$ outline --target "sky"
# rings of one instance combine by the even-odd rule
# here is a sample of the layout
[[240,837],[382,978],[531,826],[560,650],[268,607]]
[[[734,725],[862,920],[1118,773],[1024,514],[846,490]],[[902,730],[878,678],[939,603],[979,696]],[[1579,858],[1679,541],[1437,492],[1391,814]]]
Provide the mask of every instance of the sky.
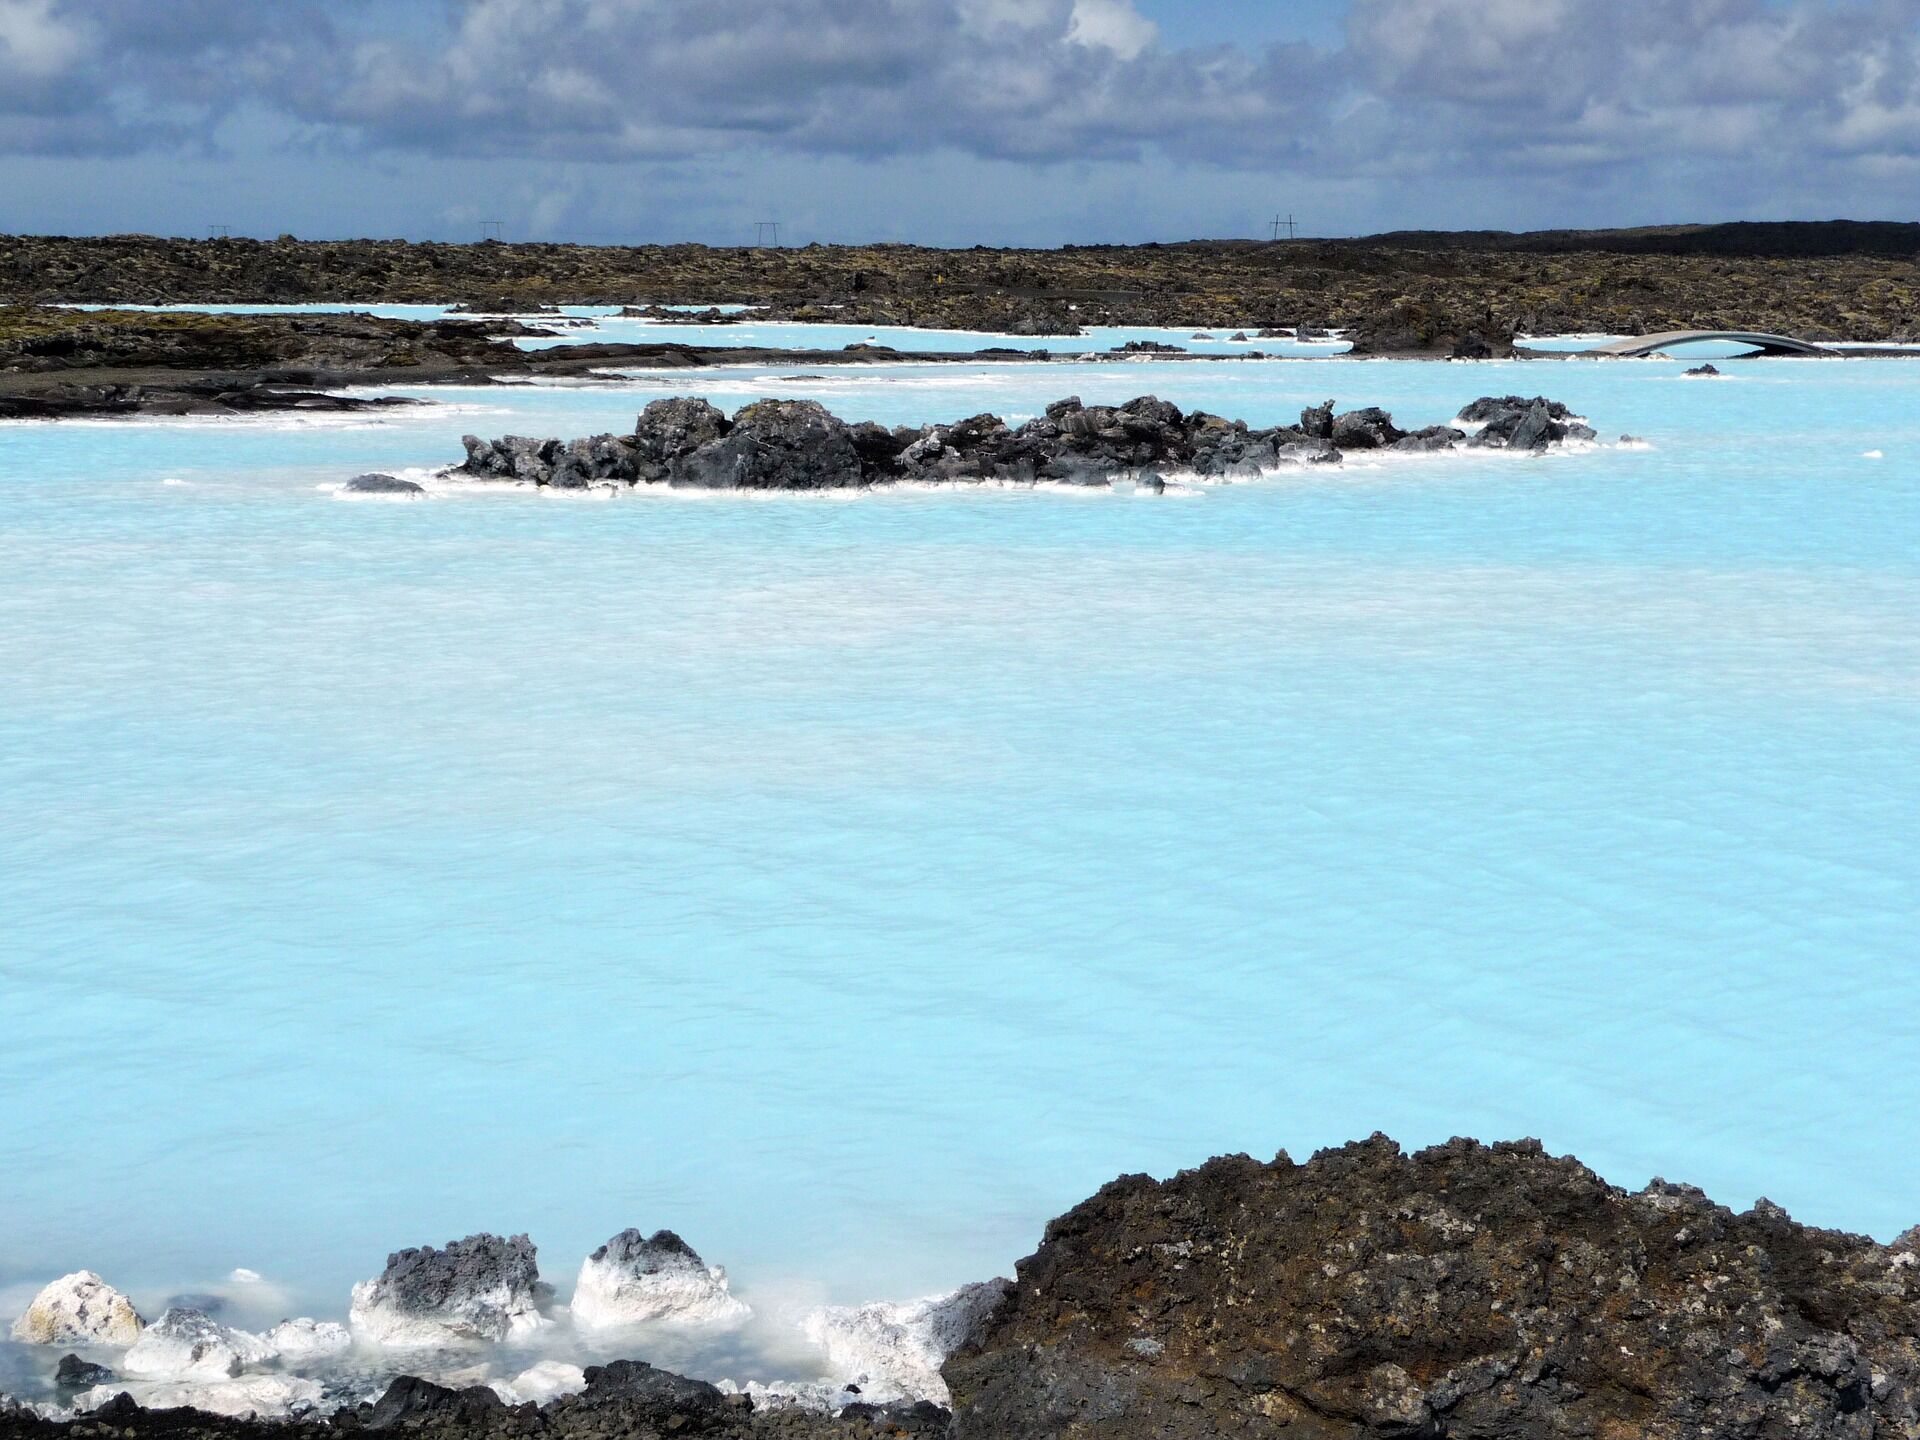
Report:
[[1295,215],[1302,234],[1343,235],[1402,228],[1530,228],[1748,219],[1920,217],[1920,0],[272,0],[0,0],[0,232],[130,232],[474,239],[493,220],[507,239],[747,242],[757,221],[778,220],[784,241],[1031,245],[1265,235],[1274,215]]

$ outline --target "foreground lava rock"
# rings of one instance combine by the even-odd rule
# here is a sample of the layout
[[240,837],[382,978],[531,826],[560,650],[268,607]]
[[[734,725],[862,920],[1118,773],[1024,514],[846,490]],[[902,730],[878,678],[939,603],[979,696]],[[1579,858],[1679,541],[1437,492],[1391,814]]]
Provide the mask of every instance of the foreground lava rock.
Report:
[[1461,1139],[1408,1157],[1383,1136],[1296,1163],[1224,1157],[1164,1182],[1126,1176],[1053,1224],[982,1340],[946,1364],[960,1437],[1062,1436],[1548,1437],[1909,1437],[1920,1433],[1920,1231],[1886,1248],[1859,1237],[1801,1227],[1765,1200],[1739,1216],[1690,1188],[1657,1181],[1638,1194],[1610,1186],[1575,1160],[1547,1156],[1536,1141],[1487,1147]]
[[1486,397],[1469,405],[1460,418],[1481,427],[1475,435],[1444,425],[1407,433],[1377,406],[1336,414],[1333,402],[1304,411],[1299,425],[1262,428],[1144,396],[1118,406],[1086,406],[1075,396],[1047,405],[1044,415],[1016,427],[989,413],[942,425],[886,428],[870,422],[847,424],[815,402],[768,400],[745,406],[730,419],[706,400],[682,398],[652,402],[641,415],[631,436],[605,434],[578,440],[464,437],[467,460],[452,473],[470,478],[519,481],[557,489],[648,483],[711,489],[816,490],[910,481],[1105,484],[1120,476],[1154,477],[1174,469],[1212,477],[1251,477],[1286,465],[1334,463],[1351,450],[1433,451],[1464,444],[1529,451],[1595,435],[1561,404],[1540,398]]
[[[586,1368],[580,1393],[519,1405],[482,1385],[460,1390],[403,1375],[377,1401],[282,1422],[227,1419],[190,1410],[144,1410],[123,1396],[66,1425],[0,1401],[0,1440],[143,1440],[147,1437],[320,1440],[366,1430],[414,1435],[619,1440],[695,1435],[841,1440],[907,1436],[961,1440],[1194,1440],[1218,1436],[1318,1440],[1535,1440],[1910,1440],[1920,1433],[1920,1229],[1890,1244],[1799,1225],[1766,1200],[1738,1215],[1691,1188],[1659,1181],[1629,1193],[1532,1141],[1486,1146],[1462,1139],[1411,1155],[1379,1136],[1295,1163],[1228,1156],[1166,1180],[1124,1176],[1051,1225],[1012,1286],[970,1287],[924,1337],[931,1353],[959,1345],[942,1367],[953,1407],[855,1402],[832,1416],[769,1404],[633,1360]],[[843,1317],[887,1338],[925,1307],[870,1307]],[[494,1240],[488,1270],[517,1247]]]

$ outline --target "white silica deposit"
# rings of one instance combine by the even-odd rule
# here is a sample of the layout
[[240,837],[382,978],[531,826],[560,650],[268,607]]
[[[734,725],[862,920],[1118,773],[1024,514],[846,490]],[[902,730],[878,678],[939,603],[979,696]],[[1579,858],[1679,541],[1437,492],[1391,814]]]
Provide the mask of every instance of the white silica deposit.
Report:
[[510,1405],[530,1402],[542,1404],[562,1396],[580,1393],[586,1386],[585,1374],[581,1367],[559,1360],[543,1360],[520,1372],[509,1382],[496,1382],[493,1387]]
[[43,1288],[10,1328],[13,1340],[31,1345],[57,1345],[61,1344],[131,1346],[140,1336],[144,1323],[131,1301],[103,1281],[99,1275],[85,1270],[66,1275]]
[[147,1327],[122,1359],[119,1368],[127,1376],[139,1379],[175,1381],[202,1381],[235,1378],[248,1366],[263,1364],[275,1358],[275,1349],[259,1336],[225,1326],[196,1309],[170,1308],[153,1324]]
[[262,1338],[284,1363],[297,1365],[342,1354],[353,1346],[352,1336],[346,1327],[336,1322],[300,1318],[283,1321],[268,1330]]
[[424,1247],[394,1252],[381,1276],[354,1286],[348,1320],[355,1336],[380,1346],[407,1349],[433,1348],[453,1344],[494,1343],[529,1335],[552,1322],[541,1312],[552,1293],[538,1278],[535,1246],[524,1234],[507,1239],[485,1234],[465,1237],[442,1248]]
[[927,1400],[945,1406],[951,1398],[939,1368],[947,1357],[979,1334],[1008,1291],[1008,1281],[997,1280],[965,1286],[949,1294],[896,1303],[878,1303],[857,1307],[826,1307],[810,1312],[801,1323],[806,1336],[825,1351],[831,1376],[839,1383],[858,1385],[861,1399],[873,1404]]
[[147,1409],[174,1409],[186,1407],[228,1417],[281,1418],[320,1405],[323,1391],[319,1382],[299,1377],[267,1374],[207,1381],[112,1382],[92,1388],[74,1399],[75,1413],[93,1411],[125,1392]]
[[652,1323],[704,1326],[736,1326],[751,1317],[751,1307],[732,1295],[724,1268],[709,1265],[674,1232],[662,1230],[647,1238],[637,1229],[628,1229],[613,1237],[583,1262],[570,1309],[575,1326],[587,1330],[603,1330]]

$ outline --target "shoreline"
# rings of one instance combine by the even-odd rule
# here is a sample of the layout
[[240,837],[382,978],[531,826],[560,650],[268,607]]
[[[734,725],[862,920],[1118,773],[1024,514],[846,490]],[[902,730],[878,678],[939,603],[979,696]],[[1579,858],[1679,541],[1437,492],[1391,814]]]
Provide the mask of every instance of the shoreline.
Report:
[[1741,325],[1818,340],[1896,341],[1916,338],[1911,297],[1915,227],[1812,222],[1510,235],[1425,233],[1278,242],[1200,240],[1161,244],[946,250],[899,244],[758,249],[689,245],[588,246],[547,243],[180,239],[133,235],[101,237],[0,236],[0,295],[18,302],[87,301],[103,292],[146,303],[457,302],[523,312],[543,303],[777,306],[797,319],[841,318],[857,324],[919,324],[992,333],[1067,334],[1091,324],[1346,328],[1365,344],[1443,353],[1472,331],[1497,348],[1519,334],[1640,334]]
[[[446,1383],[423,1379],[378,1338],[419,1326],[457,1326],[506,1306],[541,1325],[580,1324],[594,1264],[615,1264],[630,1300],[726,1291],[674,1235],[612,1242],[588,1259],[570,1316],[554,1319],[525,1238],[472,1237],[441,1250],[401,1251],[354,1296],[355,1389],[338,1393],[338,1408],[263,1420],[143,1407],[121,1393],[111,1344],[63,1365],[88,1385],[88,1412],[0,1402],[0,1437],[321,1436],[394,1428],[450,1435],[899,1434],[1017,1439],[1289,1433],[1350,1440],[1447,1434],[1618,1433],[1673,1440],[1700,1435],[1845,1437],[1903,1433],[1920,1422],[1920,1226],[1889,1243],[1803,1226],[1765,1199],[1737,1214],[1690,1187],[1657,1179],[1632,1193],[1530,1140],[1488,1145],[1461,1139],[1410,1154],[1380,1135],[1295,1161],[1221,1157],[1163,1180],[1124,1175],[1052,1223],[1011,1281],[966,1288],[939,1303],[844,1310],[851,1350],[816,1329],[830,1372],[819,1380],[744,1387],[689,1379],[639,1361],[538,1367],[512,1379],[490,1378],[486,1339],[456,1348],[466,1367],[428,1367]],[[246,1337],[176,1311],[147,1327],[127,1317],[121,1340],[192,1331],[236,1358],[202,1382],[204,1400],[246,1407],[245,1378],[328,1371],[328,1362],[247,1357]],[[71,1335],[34,1347],[51,1363]]]

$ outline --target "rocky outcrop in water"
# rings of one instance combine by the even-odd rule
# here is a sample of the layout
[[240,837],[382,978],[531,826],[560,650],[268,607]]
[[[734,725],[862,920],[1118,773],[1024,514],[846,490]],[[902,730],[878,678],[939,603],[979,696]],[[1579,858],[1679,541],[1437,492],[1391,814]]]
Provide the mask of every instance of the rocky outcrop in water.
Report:
[[[708,489],[810,490],[878,485],[905,481],[1106,484],[1121,476],[1155,477],[1174,471],[1229,478],[1250,477],[1289,465],[1337,463],[1345,450],[1446,450],[1468,439],[1465,431],[1441,425],[1406,433],[1376,406],[1336,414],[1333,402],[1304,411],[1299,426],[1257,427],[1145,396],[1117,406],[1087,406],[1074,396],[1047,406],[1043,415],[1016,427],[988,413],[946,424],[888,428],[870,422],[846,423],[815,402],[768,400],[746,406],[730,418],[704,400],[683,398],[653,402],[639,417],[633,435],[606,434],[578,440],[464,437],[467,460],[451,473],[462,478],[517,481],[557,489],[649,483]],[[1461,412],[1481,427],[1471,444],[1533,450],[1593,435],[1556,402],[1488,398]]]
[[1302,1436],[1333,1440],[1373,1437],[1634,1437],[1638,1440],[1840,1440],[1920,1435],[1920,1232],[1890,1246],[1798,1225],[1766,1201],[1738,1215],[1691,1188],[1659,1182],[1632,1194],[1530,1141],[1489,1147],[1461,1140],[1410,1156],[1378,1137],[1296,1163],[1225,1157],[1163,1182],[1127,1176],[1054,1223],[980,1341],[947,1364],[960,1437],[1018,1440],[1064,1437]]
[[626,1229],[593,1252],[582,1266],[570,1308],[575,1325],[592,1331],[652,1323],[716,1326],[741,1324],[751,1315],[751,1308],[730,1293],[725,1270],[710,1266],[674,1232],[661,1230],[648,1237],[637,1229]]
[[257,1336],[222,1325],[197,1308],[171,1307],[146,1329],[121,1360],[121,1370],[130,1377],[157,1380],[202,1380],[235,1378],[247,1367],[274,1358],[273,1348]]
[[507,1238],[481,1233],[438,1247],[409,1248],[390,1255],[382,1275],[354,1286],[349,1320],[354,1333],[374,1343],[396,1348],[422,1348],[479,1341],[494,1342],[530,1332],[547,1323],[541,1312],[552,1292],[538,1277],[535,1247],[525,1234]]
[[1526,452],[1538,452],[1569,440],[1590,441],[1595,438],[1594,430],[1572,415],[1564,404],[1541,397],[1483,397],[1461,411],[1457,419],[1480,426],[1468,443],[1478,448],[1502,448]]
[[11,1337],[20,1343],[34,1345],[91,1345],[130,1346],[138,1339],[145,1323],[129,1299],[92,1272],[83,1270],[62,1277],[44,1287],[11,1326]]

